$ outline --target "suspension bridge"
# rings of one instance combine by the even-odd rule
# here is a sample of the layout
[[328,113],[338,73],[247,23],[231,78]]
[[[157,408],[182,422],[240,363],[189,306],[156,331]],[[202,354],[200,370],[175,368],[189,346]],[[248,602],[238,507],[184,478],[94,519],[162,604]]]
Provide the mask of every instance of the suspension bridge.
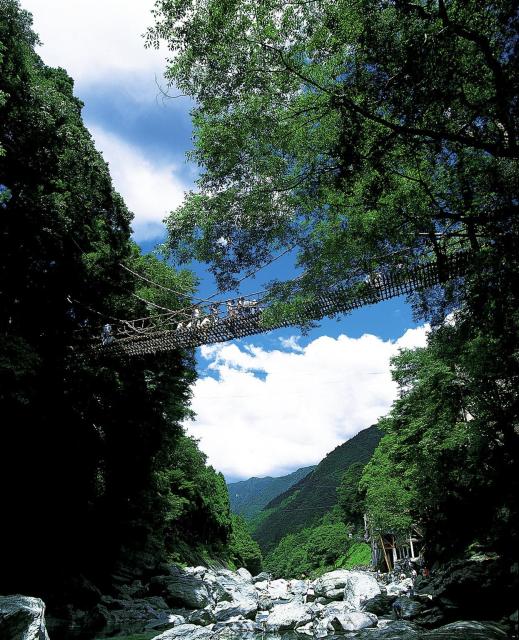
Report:
[[309,319],[317,321],[326,316],[347,312],[399,296],[427,289],[442,282],[462,276],[466,270],[470,253],[466,250],[459,250],[446,258],[440,270],[437,261],[431,261],[409,268],[402,267],[389,271],[366,275],[358,287],[354,288],[339,285],[323,293],[310,303],[303,304],[299,310],[288,319],[271,322],[264,317],[269,304],[263,299],[254,299],[249,296],[192,306],[188,316],[172,311],[132,320],[121,320],[104,327],[102,337],[92,349],[97,353],[118,353],[130,356],[137,356],[224,342],[281,328],[300,324]]

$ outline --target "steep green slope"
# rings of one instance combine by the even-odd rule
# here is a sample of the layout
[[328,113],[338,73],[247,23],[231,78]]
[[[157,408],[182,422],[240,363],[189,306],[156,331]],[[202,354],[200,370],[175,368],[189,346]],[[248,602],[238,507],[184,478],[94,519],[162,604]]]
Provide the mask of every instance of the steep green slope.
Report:
[[231,509],[234,513],[240,515],[249,520],[255,516],[271,501],[307,476],[315,469],[315,465],[299,469],[292,473],[281,477],[266,477],[260,478],[254,477],[247,480],[228,484]]
[[337,501],[336,490],[346,469],[355,462],[368,463],[381,437],[381,432],[374,426],[362,431],[352,438],[329,453],[319,464],[314,471],[268,504],[255,518],[253,535],[264,551],[270,551],[285,534],[295,532],[314,523],[335,505]]

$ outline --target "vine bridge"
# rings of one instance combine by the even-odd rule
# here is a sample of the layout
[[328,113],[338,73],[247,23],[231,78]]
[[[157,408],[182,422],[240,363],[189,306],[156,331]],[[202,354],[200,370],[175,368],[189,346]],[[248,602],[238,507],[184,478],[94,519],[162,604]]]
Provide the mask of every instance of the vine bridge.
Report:
[[101,341],[92,348],[98,353],[118,353],[135,356],[223,342],[299,324],[305,320],[319,320],[326,316],[346,312],[402,295],[424,290],[442,282],[460,277],[465,272],[469,257],[468,250],[460,250],[446,258],[441,270],[435,260],[410,268],[401,268],[365,277],[355,294],[345,287],[339,285],[323,293],[310,304],[303,305],[300,312],[280,321],[266,321],[264,314],[268,307],[261,298],[257,300],[247,296],[203,305],[192,305],[189,316],[177,310],[134,320],[123,320],[104,327]]

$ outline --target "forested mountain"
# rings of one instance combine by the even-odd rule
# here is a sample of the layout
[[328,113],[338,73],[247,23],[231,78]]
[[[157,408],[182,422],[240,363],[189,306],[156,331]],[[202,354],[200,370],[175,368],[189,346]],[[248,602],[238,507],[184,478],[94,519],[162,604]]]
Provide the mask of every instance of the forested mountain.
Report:
[[228,488],[230,500],[231,510],[247,519],[251,519],[268,503],[279,495],[284,492],[304,478],[314,470],[316,466],[311,466],[299,469],[292,473],[281,477],[268,477],[258,478],[254,477],[246,480],[227,484]]
[[267,553],[286,535],[315,523],[337,503],[337,489],[346,470],[355,463],[366,464],[370,459],[382,435],[377,427],[373,426],[360,432],[355,436],[329,453],[317,466],[313,472],[266,505],[253,522],[253,536]]
[[[171,289],[189,294],[195,283],[189,272],[176,272],[152,255],[143,256],[130,238],[131,214],[113,188],[107,166],[81,119],[82,104],[73,96],[73,82],[63,69],[48,68],[33,50],[38,38],[31,29],[31,18],[15,0],[0,0],[0,413],[2,421],[2,443],[0,449],[0,478],[2,505],[0,593],[27,593],[45,598],[51,616],[70,603],[85,608],[93,606],[100,593],[146,573],[168,558],[188,561],[192,555],[231,554],[241,563],[239,556],[227,547],[233,533],[225,480],[211,468],[193,440],[185,436],[180,423],[189,415],[190,386],[195,378],[193,354],[187,350],[128,360],[116,355],[94,354],[89,347],[100,344],[101,327],[117,318],[140,317],[153,313],[146,301],[174,309],[184,303]],[[151,288],[121,267],[121,263],[170,289]],[[239,533],[243,550],[245,534]]]

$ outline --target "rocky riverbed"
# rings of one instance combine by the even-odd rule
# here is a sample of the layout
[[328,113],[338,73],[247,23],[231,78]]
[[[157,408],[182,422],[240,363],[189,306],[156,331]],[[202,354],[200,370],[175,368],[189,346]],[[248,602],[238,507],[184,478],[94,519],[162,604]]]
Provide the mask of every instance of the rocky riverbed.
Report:
[[[201,566],[183,569],[171,565],[167,574],[155,577],[146,585],[136,582],[117,598],[103,596],[99,605],[82,620],[84,634],[93,633],[99,637],[112,637],[141,632],[155,632],[154,640],[257,639],[271,640],[312,637],[319,638],[339,636],[361,640],[438,640],[442,639],[477,640],[503,640],[509,637],[505,628],[495,623],[479,621],[460,621],[448,623],[441,600],[423,587],[410,597],[408,580],[387,583],[368,571],[335,570],[315,580],[269,580],[267,573],[254,577],[246,570],[209,569]],[[44,606],[41,600],[19,596],[0,598],[0,635],[3,640],[44,640],[48,638],[43,622]],[[396,601],[401,607],[401,619],[396,620],[393,605]],[[20,629],[25,626],[27,632],[22,636]]]

